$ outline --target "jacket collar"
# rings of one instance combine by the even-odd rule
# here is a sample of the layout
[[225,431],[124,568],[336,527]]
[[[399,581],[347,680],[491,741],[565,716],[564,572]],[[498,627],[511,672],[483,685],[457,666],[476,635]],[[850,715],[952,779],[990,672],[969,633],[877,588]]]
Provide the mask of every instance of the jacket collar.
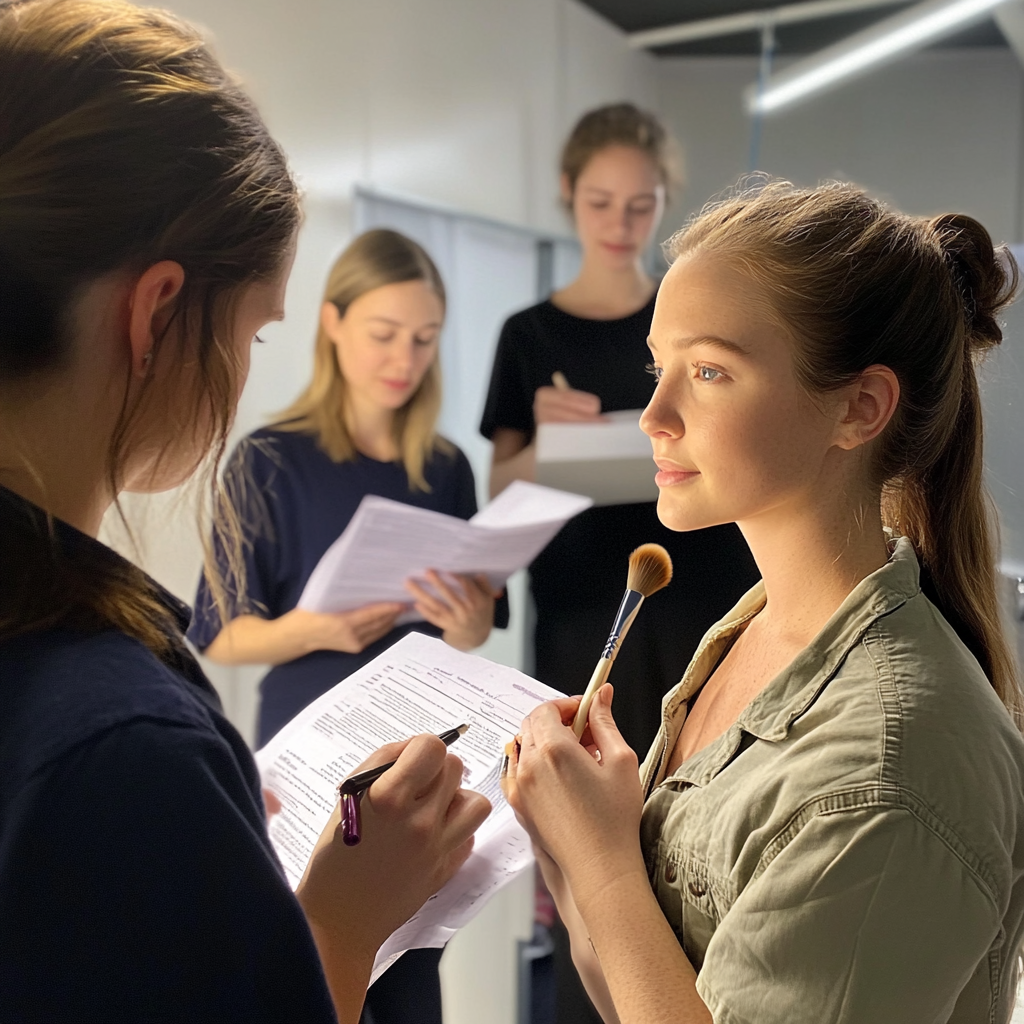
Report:
[[[921,591],[920,566],[909,539],[898,539],[886,564],[860,582],[813,640],[739,715],[735,726],[683,763],[672,778],[704,785],[732,757],[744,733],[772,743],[784,740],[793,722],[806,711],[839,668],[848,654],[875,622],[897,609]],[[659,737],[662,760],[675,743],[683,723],[679,711],[704,684],[738,634],[765,605],[764,583],[758,583],[704,637],[680,684],[663,699],[663,726]]]

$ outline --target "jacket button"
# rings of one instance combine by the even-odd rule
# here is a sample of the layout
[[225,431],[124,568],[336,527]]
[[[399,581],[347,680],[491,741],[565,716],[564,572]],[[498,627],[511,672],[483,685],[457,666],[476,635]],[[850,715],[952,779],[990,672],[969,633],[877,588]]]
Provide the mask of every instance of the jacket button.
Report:
[[676,880],[677,874],[677,867],[675,863],[671,861],[666,863],[664,870],[664,878],[667,883],[671,884]]
[[691,895],[696,898],[702,898],[706,893],[706,888],[694,881],[690,881],[688,884],[688,889]]

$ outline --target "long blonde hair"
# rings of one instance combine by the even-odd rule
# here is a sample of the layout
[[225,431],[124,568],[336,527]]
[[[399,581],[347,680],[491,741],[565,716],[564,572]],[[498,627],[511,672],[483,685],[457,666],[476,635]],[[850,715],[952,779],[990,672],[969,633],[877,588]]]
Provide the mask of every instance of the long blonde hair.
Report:
[[[332,303],[343,317],[353,301],[381,286],[419,280],[427,283],[445,306],[446,296],[443,282],[435,264],[420,245],[398,232],[387,229],[373,229],[357,237],[335,262],[328,277],[322,302]],[[334,344],[321,324],[316,335],[313,378],[303,393],[274,420],[277,428],[313,434],[323,450],[336,462],[351,461],[358,456],[344,418],[348,387],[339,365]],[[413,489],[429,491],[423,467],[435,451],[451,452],[453,447],[436,433],[436,422],[441,409],[442,391],[439,361],[435,357],[414,395],[397,411],[394,422],[394,440]]]
[[881,486],[883,522],[913,542],[942,609],[979,662],[1001,700],[1020,725],[1022,701],[1016,664],[1003,632],[996,591],[996,532],[991,503],[983,485],[983,421],[975,363],[1002,340],[997,314],[1012,299],[1018,284],[1018,268],[1006,248],[995,248],[984,226],[963,213],[918,219],[890,210],[853,186],[837,183],[801,190],[787,182],[771,182],[711,206],[667,244],[673,259],[707,253],[736,265],[764,289],[781,321],[794,338],[796,374],[809,392],[825,393],[846,386],[871,364],[887,365],[898,376],[901,392],[898,407],[875,450],[875,482]]

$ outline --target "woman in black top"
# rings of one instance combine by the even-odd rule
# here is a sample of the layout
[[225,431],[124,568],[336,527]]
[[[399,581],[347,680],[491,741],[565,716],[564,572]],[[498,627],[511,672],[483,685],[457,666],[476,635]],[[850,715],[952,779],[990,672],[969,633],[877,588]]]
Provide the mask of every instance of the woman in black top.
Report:
[[[514,478],[534,476],[534,435],[537,422],[594,421],[602,412],[645,408],[654,389],[646,340],[653,312],[656,284],[642,268],[641,259],[658,225],[672,176],[669,144],[659,123],[650,115],[624,104],[593,110],[582,118],[565,145],[562,162],[562,197],[572,213],[584,254],[579,278],[540,304],[511,316],[502,330],[480,431],[494,442],[491,489],[496,494]],[[629,552],[649,540],[667,547],[676,569],[673,583],[644,607],[619,655],[614,672],[617,723],[630,745],[641,754],[652,742],[660,720],[660,697],[678,681],[706,628],[724,614],[757,578],[756,567],[740,534],[733,524],[688,534],[674,533],[659,523],[654,502],[591,508],[570,522],[531,566],[531,585],[536,607],[535,672],[539,679],[568,693],[583,692],[623,592]],[[558,373],[572,390],[553,386]]]
[[[269,842],[255,763],[183,641],[189,610],[94,537],[119,490],[155,491],[177,486],[224,444],[246,373],[253,334],[280,313],[299,220],[297,191],[282,155],[250,103],[189,28],[168,15],[112,0],[32,0],[0,6],[0,964],[0,1019],[7,1021],[135,1021],[356,1022],[378,945],[446,881],[470,852],[471,834],[488,812],[487,801],[459,789],[461,765],[436,738],[422,737],[378,751],[371,762],[399,759],[364,799],[363,844],[344,847],[335,812],[294,895]],[[237,532],[221,521],[220,542],[239,566]],[[216,599],[224,589],[210,566]]]

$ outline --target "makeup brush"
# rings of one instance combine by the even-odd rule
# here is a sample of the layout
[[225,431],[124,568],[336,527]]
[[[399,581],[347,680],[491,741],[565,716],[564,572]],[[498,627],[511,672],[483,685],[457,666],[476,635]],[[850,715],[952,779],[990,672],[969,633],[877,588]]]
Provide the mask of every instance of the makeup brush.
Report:
[[622,643],[640,608],[645,599],[668,585],[672,578],[673,570],[671,559],[664,547],[655,543],[646,543],[634,550],[630,555],[626,590],[604,649],[584,694],[573,722],[573,729],[576,736],[581,737],[587,723],[590,706],[597,692],[606,681]]

